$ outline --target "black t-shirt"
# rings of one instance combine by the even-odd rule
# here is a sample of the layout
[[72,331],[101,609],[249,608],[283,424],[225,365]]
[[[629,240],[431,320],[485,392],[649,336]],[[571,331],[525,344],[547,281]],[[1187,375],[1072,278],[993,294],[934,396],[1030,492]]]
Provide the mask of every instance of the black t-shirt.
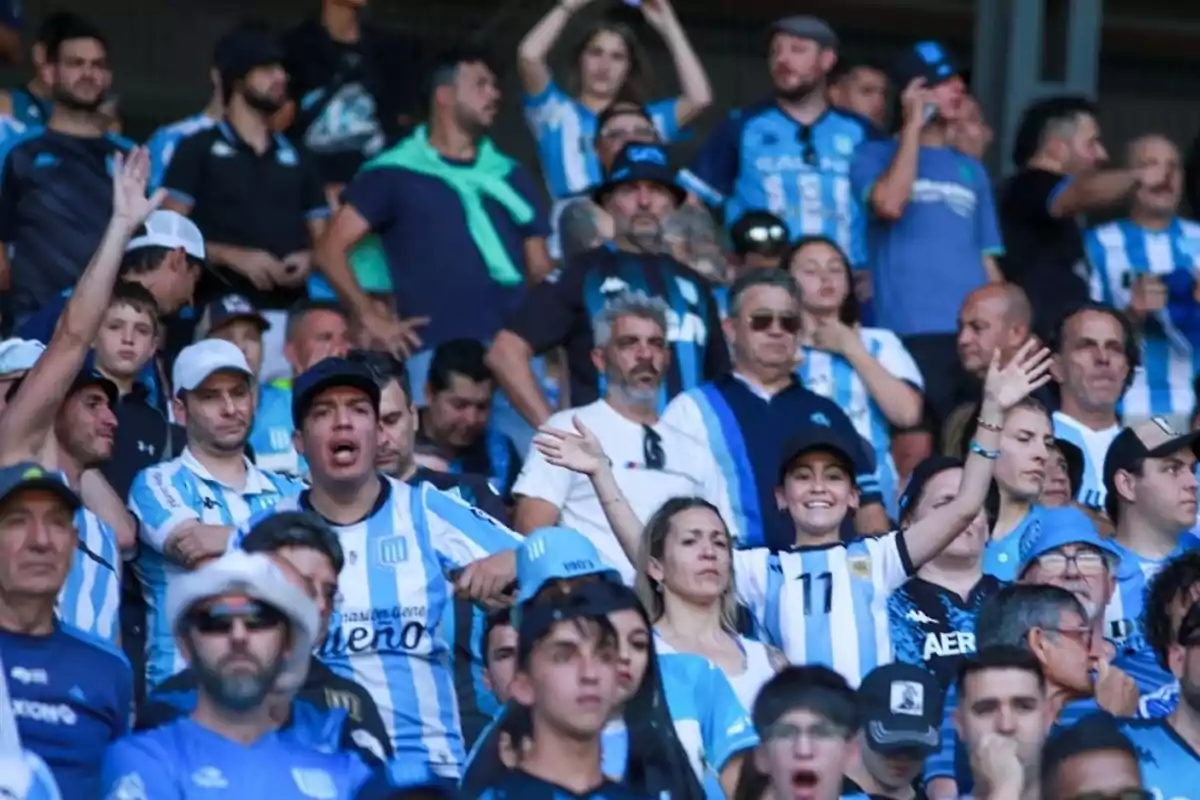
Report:
[[526,772],[517,769],[506,772],[503,777],[487,788],[485,796],[491,800],[552,800],[558,798],[573,798],[577,800],[649,800],[648,796],[635,792],[624,785],[605,780],[590,791],[581,794],[533,776]]
[[1050,211],[1053,201],[1070,180],[1067,176],[1041,169],[1025,168],[1014,175],[1002,186],[998,206],[1006,252],[1000,263],[1005,277],[1023,289],[1033,305],[1035,329],[1044,334],[1053,329],[1064,314],[1088,299],[1088,276],[1079,221],[1073,217],[1054,217]]
[[[848,778],[843,778],[842,795],[847,795],[864,794],[872,800],[894,800],[890,796],[878,794],[868,794],[855,782]],[[922,786],[920,784],[921,782],[919,778],[914,785],[915,793],[913,800],[927,800],[927,797]]]
[[667,399],[731,371],[729,349],[722,332],[719,310],[710,285],[704,278],[669,256],[628,253],[606,246],[580,254],[528,292],[517,312],[505,327],[523,339],[539,354],[560,346],[565,349],[570,377],[570,396],[572,404],[579,407],[596,401],[603,393],[601,378],[591,357],[593,346],[592,320],[613,297],[631,291],[662,299],[668,306],[668,339],[672,355],[663,383]]
[[420,100],[421,83],[418,52],[410,42],[364,23],[358,43],[335,42],[317,19],[309,19],[290,32],[284,39],[285,67],[289,77],[289,92],[297,110],[286,135],[310,156],[324,183],[347,183],[366,160],[400,138],[407,128],[405,117],[413,115]]

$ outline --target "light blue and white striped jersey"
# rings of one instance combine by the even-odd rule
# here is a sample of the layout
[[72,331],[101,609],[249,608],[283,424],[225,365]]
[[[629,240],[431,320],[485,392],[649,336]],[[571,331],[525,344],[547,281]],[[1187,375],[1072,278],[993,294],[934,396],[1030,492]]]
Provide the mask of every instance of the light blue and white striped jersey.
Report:
[[202,113],[198,113],[157,129],[147,141],[146,145],[151,159],[151,171],[148,189],[153,190],[161,186],[168,166],[180,141],[196,133],[211,128],[218,121]]
[[89,510],[82,508],[76,512],[75,519],[79,540],[72,567],[60,592],[57,605],[59,617],[71,625],[106,641],[117,642],[119,630],[119,609],[121,593],[122,560],[116,532]]
[[[317,655],[337,673],[358,683],[370,693],[382,716],[398,760],[415,765],[426,764],[430,778],[458,778],[466,756],[460,729],[451,658],[453,643],[446,639],[442,626],[453,589],[446,574],[489,555],[518,547],[522,538],[480,510],[426,483],[413,487],[383,475],[384,491],[373,513],[359,524],[335,526],[347,559],[339,579],[338,600],[327,637]],[[309,510],[305,492],[283,500],[274,510]],[[253,520],[231,538],[230,547],[238,546]]]
[[735,586],[740,601],[746,605],[766,640],[782,650],[792,664],[822,664],[842,674],[855,688],[865,675],[876,667],[894,660],[887,607],[888,597],[914,572],[901,531],[881,536],[774,554],[764,548],[733,551]]
[[1020,560],[1020,541],[1028,529],[1035,524],[1040,524],[1043,507],[1035,505],[1012,531],[1000,539],[988,539],[983,555],[983,572],[1005,582],[1013,582],[1017,580],[1017,572]]
[[1139,333],[1143,363],[1122,399],[1121,413],[1130,419],[1157,416],[1190,416],[1194,407],[1193,376],[1200,367],[1200,331],[1192,291],[1193,277],[1200,264],[1200,223],[1176,218],[1163,231],[1148,230],[1125,218],[1089,229],[1085,235],[1085,249],[1092,271],[1090,291],[1093,299],[1123,309],[1129,307],[1134,276],[1148,273],[1164,279],[1168,289],[1168,306],[1162,310],[1147,317]]
[[[849,361],[842,356],[810,347],[801,347],[802,360],[796,372],[807,389],[832,400],[845,411],[860,436],[873,447],[883,502],[891,518],[898,518],[899,476],[891,453],[890,424]],[[859,328],[860,337],[867,351],[891,375],[923,392],[923,378],[915,362],[898,337],[889,330],[876,328]]]
[[293,442],[294,429],[291,410],[292,393],[290,382],[272,381],[259,386],[258,404],[249,439],[249,443],[254,452],[256,462],[261,468],[301,478],[308,474],[308,463],[295,449]]
[[[536,141],[541,165],[551,197],[556,201],[579,195],[602,182],[604,175],[594,147],[598,116],[575,98],[571,97],[552,80],[538,96],[524,96],[525,118]],[[647,107],[654,125],[664,144],[672,142],[678,136],[677,113],[678,99],[672,98],[651,103]]]
[[[1116,644],[1119,654],[1149,654],[1151,659],[1156,659],[1146,639],[1142,622],[1146,589],[1152,580],[1169,560],[1200,545],[1200,538],[1191,533],[1183,533],[1175,550],[1165,558],[1159,559],[1146,558],[1124,546],[1121,542],[1115,539],[1110,542],[1120,551],[1120,563],[1117,570],[1117,587],[1105,611],[1105,636]],[[1163,670],[1157,683],[1161,685],[1173,679],[1170,674]]]
[[1060,411],[1055,411],[1052,416],[1054,437],[1068,441],[1079,447],[1084,457],[1084,466],[1081,487],[1075,499],[1081,504],[1103,512],[1106,493],[1103,477],[1103,464],[1109,446],[1122,429],[1120,424],[1098,431],[1091,429]]
[[151,688],[187,666],[178,650],[165,612],[167,593],[172,581],[187,570],[164,556],[163,547],[170,535],[183,524],[194,522],[211,525],[236,527],[245,523],[255,514],[272,508],[283,499],[299,492],[304,484],[289,477],[261,470],[248,461],[245,488],[238,489],[227,486],[215,478],[187,448],[180,457],[145,469],[136,476],[130,491],[129,506],[139,521],[139,536],[144,546],[134,564],[147,602],[147,686]]

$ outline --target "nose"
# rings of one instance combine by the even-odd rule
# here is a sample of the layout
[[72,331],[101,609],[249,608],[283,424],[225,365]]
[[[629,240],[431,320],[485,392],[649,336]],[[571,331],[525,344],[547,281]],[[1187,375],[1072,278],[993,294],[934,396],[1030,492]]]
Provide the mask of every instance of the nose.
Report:
[[637,198],[639,208],[649,208],[653,197],[653,192],[650,186],[643,184],[638,187]]
[[99,422],[101,427],[108,431],[116,428],[118,424],[117,418],[114,411],[109,407],[105,405],[100,412]]
[[590,684],[594,684],[598,682],[601,668],[601,661],[597,658],[593,656],[581,659],[579,674],[579,679],[581,683]]
[[31,549],[43,552],[53,549],[53,541],[50,528],[42,519],[33,520],[31,532],[27,538],[28,545]]
[[1200,485],[1200,480],[1198,480],[1196,473],[1196,465],[1183,470],[1183,487],[1190,492],[1195,492]]

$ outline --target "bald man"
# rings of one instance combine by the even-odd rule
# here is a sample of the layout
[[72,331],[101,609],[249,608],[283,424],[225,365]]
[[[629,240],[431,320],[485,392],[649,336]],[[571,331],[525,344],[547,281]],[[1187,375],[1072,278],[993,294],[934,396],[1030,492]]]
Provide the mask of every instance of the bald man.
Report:
[[1089,229],[1085,235],[1085,250],[1092,269],[1091,297],[1125,312],[1136,327],[1141,345],[1144,369],[1137,371],[1122,403],[1123,419],[1127,426],[1153,416],[1165,416],[1177,427],[1187,428],[1196,400],[1192,379],[1200,344],[1200,322],[1194,309],[1197,299],[1195,272],[1200,266],[1200,224],[1179,215],[1183,184],[1183,173],[1179,149],[1165,136],[1150,134],[1131,141],[1126,156],[1130,169],[1154,171],[1162,180],[1140,186],[1133,197],[1129,216]]

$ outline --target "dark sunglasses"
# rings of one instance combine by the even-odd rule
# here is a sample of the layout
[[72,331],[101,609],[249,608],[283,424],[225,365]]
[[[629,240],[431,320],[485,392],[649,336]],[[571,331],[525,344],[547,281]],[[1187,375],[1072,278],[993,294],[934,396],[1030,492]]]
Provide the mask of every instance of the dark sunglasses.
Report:
[[261,631],[271,629],[283,624],[286,618],[279,610],[261,603],[254,602],[249,604],[233,606],[225,604],[217,604],[208,608],[195,611],[190,616],[190,623],[195,630],[206,635],[227,634],[232,631],[235,621],[240,619],[248,631]]
[[661,435],[648,426],[643,425],[643,458],[646,468],[652,470],[664,470],[666,459]]
[[755,314],[750,316],[749,326],[752,331],[759,332],[766,332],[777,321],[783,331],[789,334],[795,334],[800,330],[801,321],[798,315],[792,314]]
[[797,139],[801,147],[801,155],[804,165],[811,167],[818,167],[819,161],[814,142],[812,127],[801,125],[798,130]]

